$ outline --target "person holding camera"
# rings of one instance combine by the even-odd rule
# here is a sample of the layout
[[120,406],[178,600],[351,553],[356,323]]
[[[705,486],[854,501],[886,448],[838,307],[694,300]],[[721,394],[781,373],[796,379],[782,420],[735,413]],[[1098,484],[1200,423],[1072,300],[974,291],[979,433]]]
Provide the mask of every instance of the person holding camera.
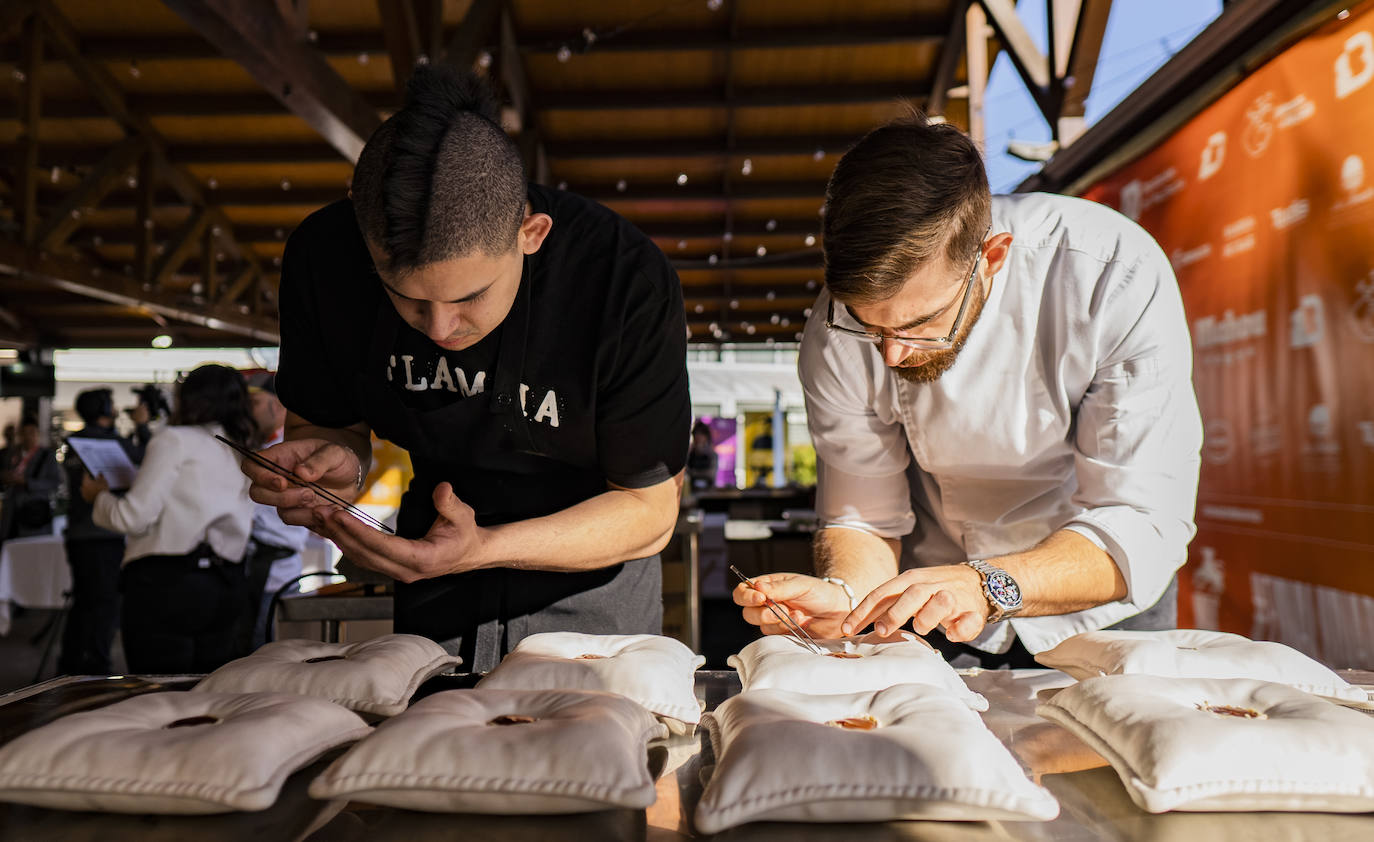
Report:
[[124,652],[131,673],[207,673],[233,658],[236,629],[248,593],[242,566],[254,509],[235,453],[213,437],[218,434],[247,447],[255,433],[243,376],[231,367],[209,364],[195,369],[178,385],[176,405],[171,424],[151,439],[139,473],[125,496],[114,496],[105,480],[85,475],[80,486],[82,498],[93,505],[93,523],[128,537],[120,578],[124,600],[121,623]]

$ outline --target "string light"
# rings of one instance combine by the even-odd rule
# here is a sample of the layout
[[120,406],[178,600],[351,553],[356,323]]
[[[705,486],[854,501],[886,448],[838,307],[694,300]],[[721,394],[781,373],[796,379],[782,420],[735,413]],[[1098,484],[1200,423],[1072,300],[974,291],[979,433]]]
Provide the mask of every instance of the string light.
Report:
[[771,301],[775,300],[776,294],[774,290],[769,290],[765,296],[766,300]]
[[567,190],[568,186],[568,181],[559,181],[556,189],[563,190]]
[[745,327],[746,334],[750,335],[754,335],[756,331],[755,325],[750,324]]
[[746,158],[742,161],[741,170],[742,175],[747,176],[751,175],[753,170],[752,159]]
[[368,53],[364,51],[359,53],[357,59],[358,63],[362,65],[367,65],[370,61],[370,57]]
[[681,173],[676,177],[676,182],[679,186],[683,186],[687,184],[688,180],[688,175],[685,173]]
[[567,45],[563,45],[558,48],[556,55],[557,62],[564,63],[569,61],[572,56],[572,51]]
[[809,319],[812,313],[812,309],[809,307],[803,310],[803,318]]
[[493,60],[491,52],[484,51],[479,54],[477,61],[478,67],[484,70],[490,68]]
[[284,238],[285,233],[283,228],[277,227],[279,228],[274,229],[274,238],[279,240]]
[[739,299],[732,299],[729,303],[729,309],[735,310],[739,308],[740,304]]
[[616,191],[622,193],[626,192],[628,185],[626,179],[620,179],[616,185]]
[[687,247],[687,240],[679,240],[677,246],[678,250],[685,250]]
[[771,232],[776,230],[778,224],[776,219],[769,219],[766,224],[765,227],[767,231]]
[[758,257],[763,257],[767,254],[767,250],[765,246],[760,245],[756,248],[755,252]]
[[770,323],[776,325],[780,324],[781,318],[778,314],[775,313],[770,316]]
[[694,306],[694,312],[698,314],[704,313],[704,307],[701,303]]
[[289,191],[291,188],[291,182],[287,179],[283,178],[280,185],[283,191]]
[[818,148],[812,153],[813,161],[819,162],[823,160],[825,156],[825,152],[823,148]]
[[806,283],[806,288],[809,290],[815,290],[817,286],[817,282],[813,279],[808,279]]
[[807,247],[811,247],[815,245],[816,239],[814,235],[808,234],[804,239],[804,243]]
[[728,244],[732,241],[734,237],[733,232],[729,231],[725,231],[723,235],[723,241]]
[[709,255],[707,260],[708,264],[713,266],[717,264],[719,260],[718,254],[713,253]]
[[782,317],[779,322],[780,326],[785,327],[790,326],[790,318],[786,317]]
[[707,0],[707,9],[713,12],[718,11],[722,8],[723,0]]
[[50,170],[50,181],[55,184],[59,181],[61,173],[59,166],[53,166]]
[[137,79],[141,77],[141,71],[137,64],[136,60],[131,59],[129,65],[129,73],[132,78]]
[[208,178],[207,185],[209,189],[214,190],[218,188],[218,183],[217,179],[213,178]]

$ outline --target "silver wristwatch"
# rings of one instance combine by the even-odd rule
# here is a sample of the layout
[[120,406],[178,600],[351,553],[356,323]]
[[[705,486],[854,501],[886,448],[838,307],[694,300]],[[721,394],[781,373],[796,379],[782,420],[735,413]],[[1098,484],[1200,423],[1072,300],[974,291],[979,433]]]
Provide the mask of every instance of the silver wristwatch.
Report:
[[1019,585],[1006,571],[982,560],[970,560],[965,563],[979,573],[984,594],[990,605],[990,612],[987,618],[988,623],[996,622],[1018,614],[1022,607],[1022,594]]

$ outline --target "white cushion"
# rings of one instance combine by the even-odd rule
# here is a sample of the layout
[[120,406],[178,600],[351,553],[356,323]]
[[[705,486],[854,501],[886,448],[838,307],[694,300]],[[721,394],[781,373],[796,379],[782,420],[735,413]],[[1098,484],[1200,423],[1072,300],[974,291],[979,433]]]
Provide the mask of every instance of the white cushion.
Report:
[[987,710],[987,700],[970,690],[943,657],[918,636],[904,632],[899,635],[885,638],[872,634],[859,637],[817,641],[829,654],[815,654],[784,635],[767,635],[751,643],[727,661],[738,672],[743,690],[778,689],[806,693],[825,693],[841,690],[854,692],[879,690],[899,684],[915,683],[941,687],[961,698],[972,710]]
[[322,699],[282,694],[216,694],[173,691],[141,695],[95,710],[69,715],[23,735],[0,747],[0,800],[60,809],[133,813],[201,814],[263,810],[273,805],[286,778],[333,747],[364,737],[370,730],[357,714]]
[[489,689],[553,690],[558,689],[604,691],[626,696],[661,718],[673,734],[691,733],[702,711],[694,692],[694,673],[705,661],[676,639],[654,635],[600,635],[566,632],[534,634],[522,640],[478,686]]
[[1245,678],[1286,684],[1306,692],[1351,704],[1368,704],[1367,692],[1344,681],[1335,672],[1301,652],[1279,643],[1251,640],[1240,635],[1214,631],[1189,629],[1162,631],[1098,631],[1079,634],[1034,657],[1040,663],[1080,679],[1101,675],[1132,674],[1196,678]]
[[331,643],[292,639],[265,644],[252,654],[223,665],[196,685],[194,692],[272,692],[295,693],[328,699],[353,710],[387,716],[402,712],[418,686],[429,678],[462,662],[460,658],[449,654],[436,642],[416,635],[394,634],[355,643]]
[[[479,689],[441,692],[421,700],[403,714],[381,724],[373,736],[353,748],[311,783],[310,796],[321,799],[341,798],[422,811],[514,814],[586,812],[611,808],[643,809],[655,801],[654,782],[647,768],[646,742],[665,735],[665,729],[644,708],[625,698],[607,693],[571,691],[512,691]],[[502,717],[515,717],[515,723],[502,724]]]
[[[835,695],[812,695],[772,690],[748,691],[723,703],[705,719],[718,762],[694,813],[697,830],[708,834],[751,821],[851,822],[902,819],[974,820],[1049,820],[1058,814],[1058,802],[1046,791],[1030,782],[1009,752],[960,699],[939,688],[923,685],[901,685],[876,692]],[[870,730],[852,730],[829,723],[844,720],[873,725]]]
[[1138,675],[1114,675],[1087,679],[1054,695],[1036,711],[1069,730],[1111,762],[1136,804],[1148,811],[1289,811],[1364,812],[1374,810],[1374,719],[1281,684],[1244,679],[1185,679]]

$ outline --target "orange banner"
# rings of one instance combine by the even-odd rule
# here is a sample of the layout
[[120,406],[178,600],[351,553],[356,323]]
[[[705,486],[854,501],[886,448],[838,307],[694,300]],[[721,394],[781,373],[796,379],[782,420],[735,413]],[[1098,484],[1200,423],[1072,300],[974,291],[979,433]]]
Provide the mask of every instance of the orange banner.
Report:
[[1116,207],[1151,232],[1170,256],[1180,283],[1192,332],[1195,384],[1206,428],[1195,540],[1182,579],[1180,622],[1291,643],[1338,666],[1374,667],[1374,259],[1374,6],[1367,3],[1321,28],[1258,69],[1155,148],[1084,192],[1085,197]]

